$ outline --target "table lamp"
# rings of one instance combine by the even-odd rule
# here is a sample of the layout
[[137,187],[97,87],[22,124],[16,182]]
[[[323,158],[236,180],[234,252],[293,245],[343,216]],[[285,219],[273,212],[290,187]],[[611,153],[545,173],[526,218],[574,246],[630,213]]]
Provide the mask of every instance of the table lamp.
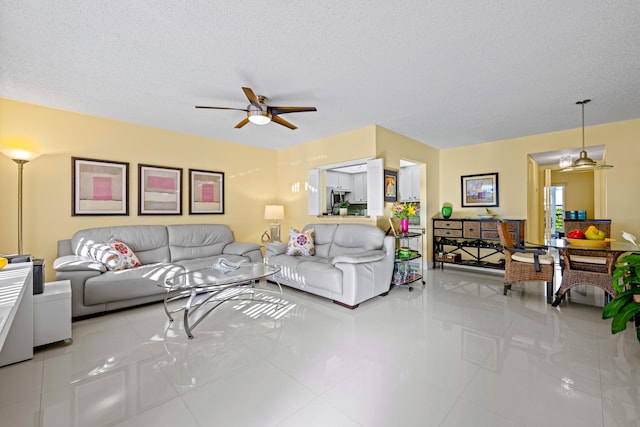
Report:
[[274,221],[270,226],[271,241],[276,242],[280,242],[280,224],[276,221],[284,219],[284,207],[280,205],[265,205],[264,220],[272,220]]
[[38,153],[21,149],[0,147],[0,152],[18,164],[18,254],[23,255],[23,217],[22,212],[23,176],[23,168],[24,164],[38,157],[41,153]]

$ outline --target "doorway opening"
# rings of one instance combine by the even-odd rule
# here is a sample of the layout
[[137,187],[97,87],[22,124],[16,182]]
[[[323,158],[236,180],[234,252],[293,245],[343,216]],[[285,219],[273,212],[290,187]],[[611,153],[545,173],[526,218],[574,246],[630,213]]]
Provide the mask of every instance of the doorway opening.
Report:
[[550,226],[551,238],[562,238],[565,232],[564,228],[565,210],[565,185],[551,185],[548,191],[544,192],[545,199],[549,194],[549,200],[545,200],[544,207],[549,210],[549,213],[545,212],[544,219],[550,218],[551,223]]

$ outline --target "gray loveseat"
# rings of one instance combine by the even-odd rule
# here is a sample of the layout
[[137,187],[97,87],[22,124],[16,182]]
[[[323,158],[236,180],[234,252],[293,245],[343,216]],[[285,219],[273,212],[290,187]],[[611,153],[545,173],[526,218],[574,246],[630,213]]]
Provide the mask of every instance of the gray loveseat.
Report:
[[[79,230],[70,239],[58,241],[58,256],[53,265],[56,272],[56,280],[70,280],[72,291],[72,317],[79,317],[162,300],[167,292],[158,286],[158,282],[176,274],[212,266],[218,258],[223,257],[232,261],[246,260],[252,262],[261,262],[262,258],[259,244],[235,242],[233,233],[227,225],[215,224],[184,224],[167,226],[151,225],[119,226]],[[126,243],[143,265],[125,270],[109,271],[105,265],[85,255],[89,246],[98,243],[107,243],[111,238]]]
[[308,224],[302,230],[314,229],[315,256],[296,256],[286,255],[287,242],[277,242],[266,244],[265,263],[281,267],[281,272],[273,276],[279,283],[331,299],[338,304],[352,309],[357,307],[359,303],[379,295],[385,295],[389,291],[394,266],[395,246],[395,238],[388,236],[378,227],[360,224]]

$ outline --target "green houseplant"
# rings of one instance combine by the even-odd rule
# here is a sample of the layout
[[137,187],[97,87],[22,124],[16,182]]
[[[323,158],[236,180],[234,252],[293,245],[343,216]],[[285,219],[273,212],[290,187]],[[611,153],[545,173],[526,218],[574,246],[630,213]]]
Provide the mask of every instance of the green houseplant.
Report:
[[627,324],[630,320],[635,318],[635,326],[637,339],[640,343],[640,318],[636,315],[640,315],[640,254],[633,253],[622,257],[616,262],[616,266],[613,273],[613,286],[617,294],[603,309],[602,319],[612,318],[612,324],[611,329],[613,334],[626,330]]
[[341,205],[339,209],[339,212],[341,216],[346,216],[348,213],[348,209],[350,205],[348,201],[344,201]]

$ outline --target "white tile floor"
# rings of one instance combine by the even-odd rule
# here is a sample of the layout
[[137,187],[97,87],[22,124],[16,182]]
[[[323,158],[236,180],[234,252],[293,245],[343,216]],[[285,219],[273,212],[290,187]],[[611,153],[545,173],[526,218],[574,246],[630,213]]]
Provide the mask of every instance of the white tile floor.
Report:
[[510,296],[502,296],[502,276],[449,269],[428,271],[426,288],[394,288],[387,297],[374,298],[351,312],[326,300],[285,287],[286,313],[253,315],[243,304],[231,303],[214,312],[195,329],[195,339],[187,340],[180,320],[170,325],[160,303],[73,323],[73,345],[54,345],[37,351],[33,360],[0,368],[0,426],[280,426],[640,426],[640,346],[631,330],[612,337],[609,321],[600,320],[601,308],[572,303],[554,309],[545,303],[543,283],[516,285]]

